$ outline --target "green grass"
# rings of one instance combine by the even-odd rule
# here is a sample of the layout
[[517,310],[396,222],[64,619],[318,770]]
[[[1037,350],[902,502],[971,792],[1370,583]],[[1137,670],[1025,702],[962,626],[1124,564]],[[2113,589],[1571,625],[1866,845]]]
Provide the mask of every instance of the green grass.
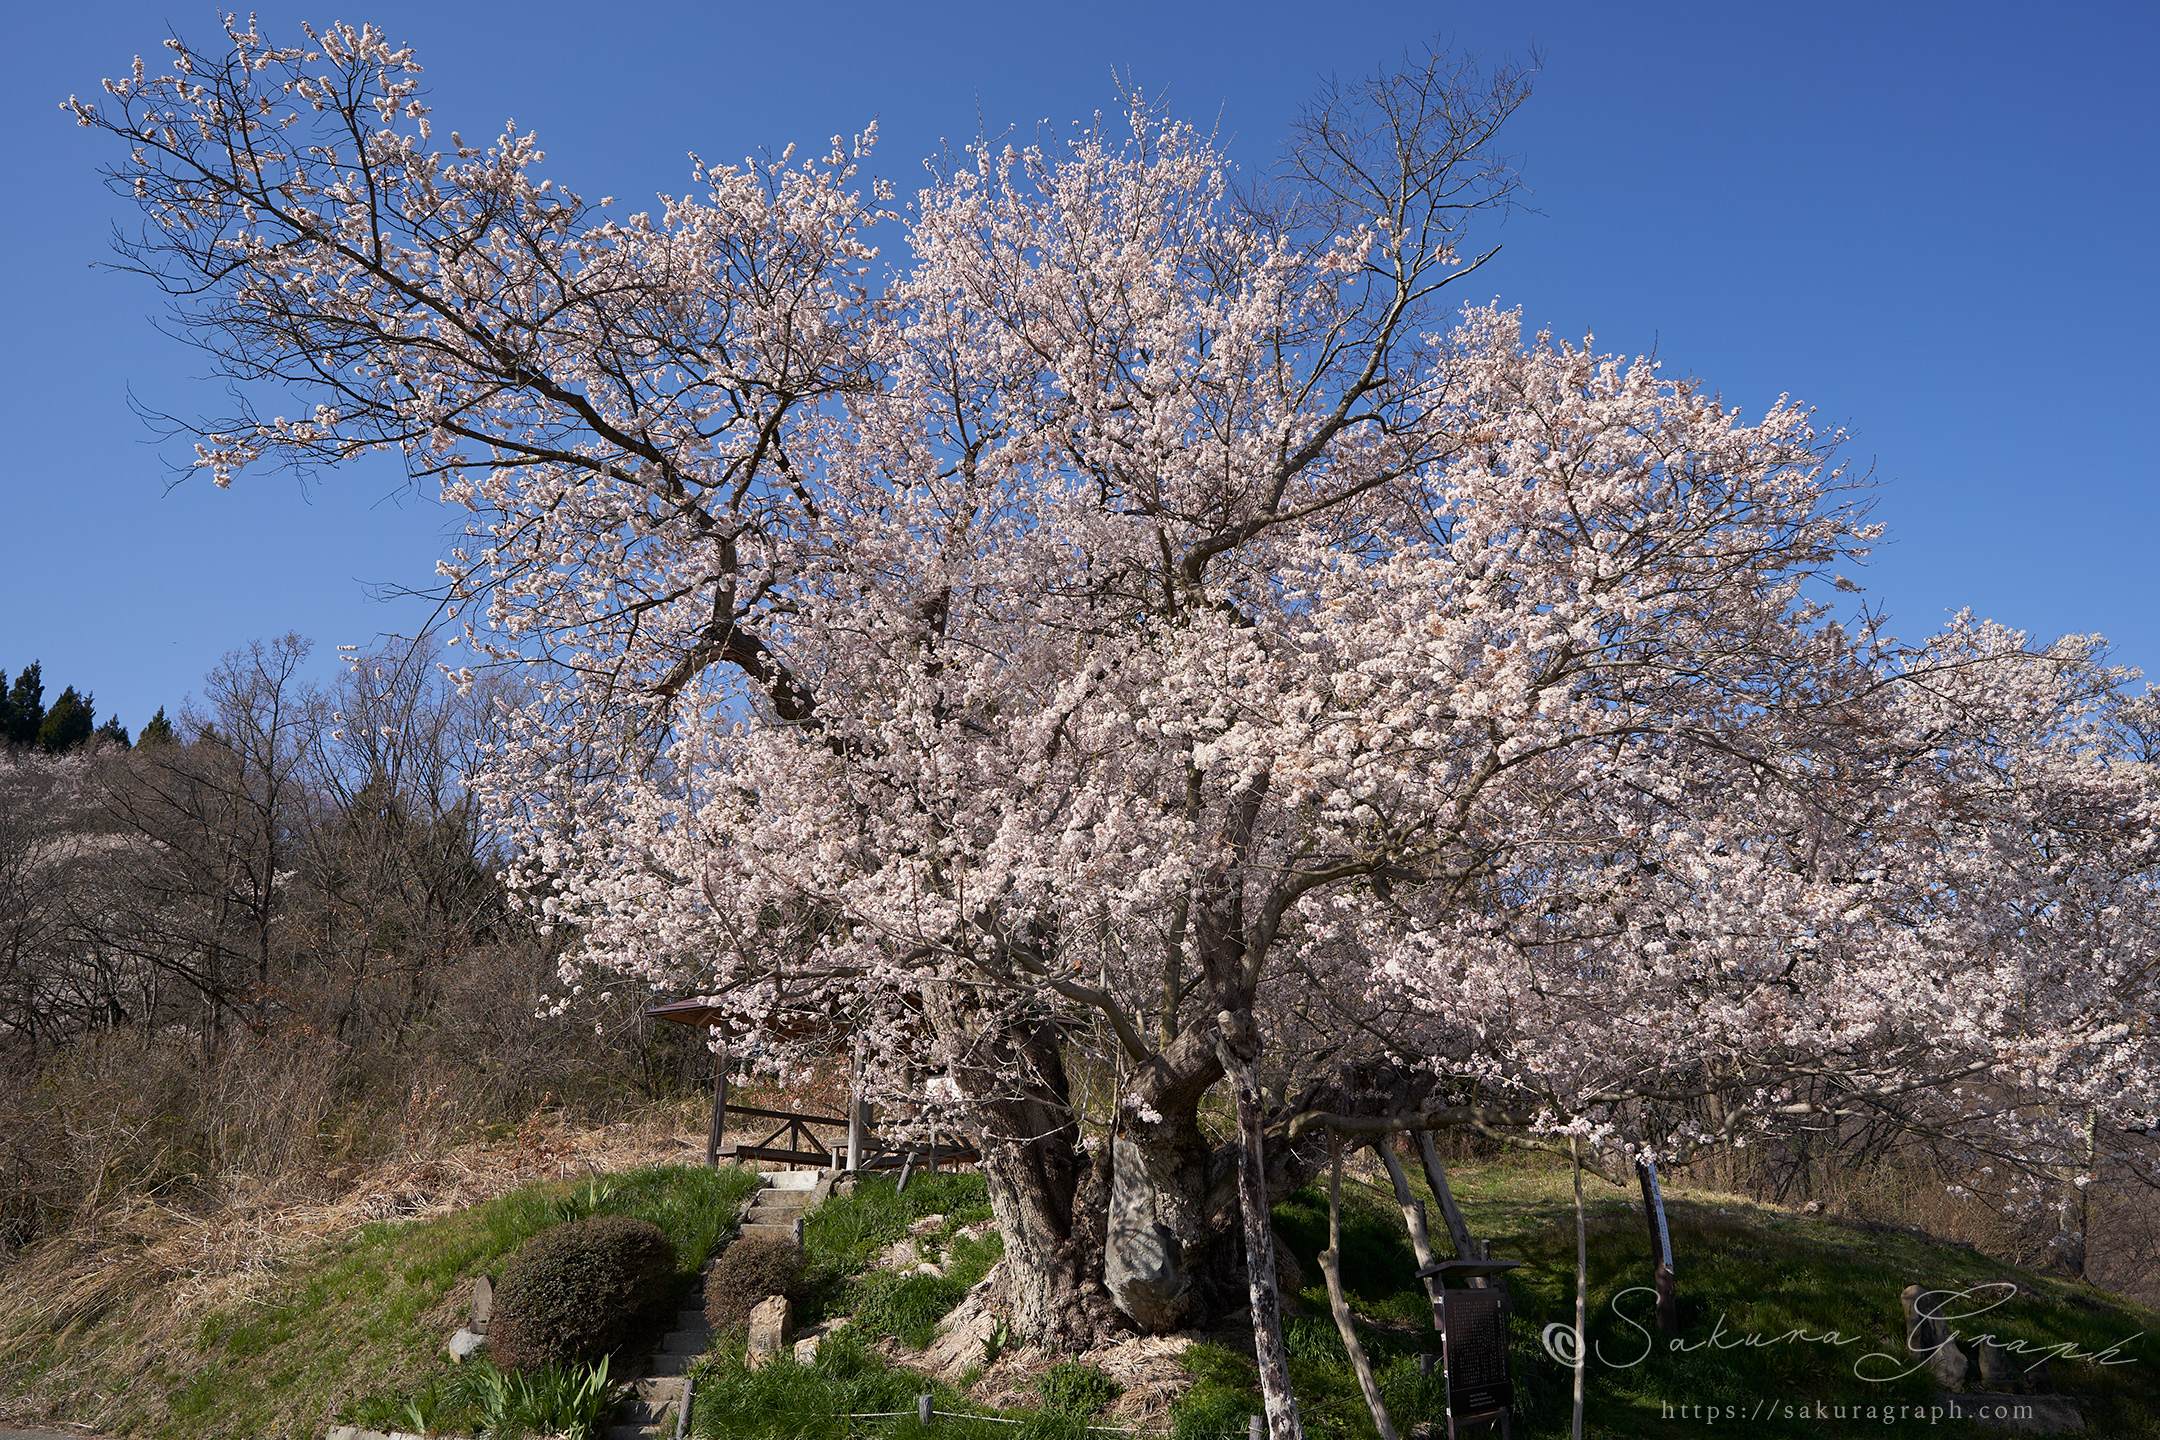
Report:
[[[2024,1293],[1978,1322],[2003,1337],[2094,1352],[2117,1346],[2118,1366],[2055,1361],[2055,1387],[2076,1399],[2094,1436],[2160,1439],[2160,1316],[2062,1278],[2022,1271],[1907,1232],[1806,1217],[1711,1193],[1670,1194],[1685,1353],[1658,1348],[1638,1364],[1589,1368],[1588,1431],[1596,1437],[1636,1437],[1717,1429],[1700,1418],[1666,1418],[1666,1407],[1737,1406],[1749,1437],[1961,1433],[1958,1425],[1787,1417],[1783,1407],[1930,1405],[1933,1394],[1920,1378],[1871,1385],[1851,1373],[1857,1355],[1901,1349],[1897,1294],[1907,1282],[1958,1288],[2011,1279]],[[369,1226],[293,1265],[263,1300],[210,1314],[191,1347],[169,1348],[112,1383],[140,1388],[143,1399],[120,1433],[166,1437],[319,1436],[334,1414],[390,1418],[403,1404],[449,1405],[439,1346],[460,1319],[465,1286],[562,1215],[595,1209],[646,1217],[672,1236],[687,1275],[711,1253],[755,1181],[750,1172],[673,1167],[628,1174],[598,1185],[543,1184],[435,1221]],[[995,1237],[961,1242],[955,1232],[990,1215],[979,1176],[918,1176],[902,1195],[884,1178],[827,1201],[805,1224],[806,1322],[853,1313],[857,1323],[829,1337],[810,1367],[786,1358],[751,1375],[735,1346],[701,1365],[695,1428],[702,1436],[778,1440],[847,1435],[915,1440],[914,1396],[930,1389],[940,1410],[979,1418],[936,1422],[944,1440],[1083,1440],[1082,1413],[1108,1392],[1091,1380],[1069,1375],[1045,1412],[1011,1411],[1002,1425],[955,1390],[886,1364],[867,1347],[880,1334],[920,1343],[1000,1253]],[[1570,1375],[1538,1343],[1544,1325],[1573,1319],[1574,1228],[1570,1184],[1563,1168],[1498,1163],[1458,1166],[1453,1178],[1474,1232],[1525,1266],[1514,1273],[1511,1369],[1519,1397],[1513,1432],[1526,1440],[1567,1433]],[[1442,1390],[1417,1364],[1432,1344],[1429,1314],[1391,1196],[1361,1181],[1344,1185],[1344,1276],[1363,1339],[1400,1432],[1441,1417]],[[1309,1189],[1282,1200],[1275,1224],[1309,1280],[1285,1326],[1294,1382],[1312,1435],[1360,1440],[1374,1433],[1328,1313],[1314,1256],[1326,1240],[1325,1196]],[[1648,1238],[1629,1196],[1593,1181],[1590,1244],[1590,1340],[1616,1359],[1640,1353],[1644,1336],[1613,1314],[1613,1300],[1646,1280]],[[1174,1413],[1174,1440],[1236,1437],[1259,1403],[1249,1351],[1201,1344],[1183,1357],[1194,1384]],[[933,1212],[948,1218],[917,1245],[948,1266],[945,1277],[903,1277],[869,1270],[874,1255]],[[1785,1344],[1720,1348],[1710,1337],[1780,1336],[1796,1329],[1860,1337],[1857,1345]],[[1651,1325],[1644,1295],[1623,1301],[1628,1314]],[[890,1411],[904,1418],[854,1423],[839,1417]],[[1748,1409],[1767,1400],[1774,1413],[1748,1420]]]
[[[864,1178],[849,1194],[832,1196],[806,1219],[804,1229],[805,1281],[808,1295],[803,1318],[808,1322],[850,1314],[857,1333],[870,1338],[894,1336],[919,1349],[933,1339],[936,1325],[1002,1257],[1002,1238],[993,1233],[978,1239],[959,1239],[957,1230],[992,1219],[985,1183],[980,1174],[915,1176],[904,1193],[887,1177]],[[947,1217],[940,1229],[915,1241],[924,1259],[940,1262],[944,1275],[908,1275],[869,1269],[877,1253],[906,1236],[912,1224],[934,1213]]]
[[[1589,1434],[1613,1437],[1663,1435],[1705,1428],[1705,1418],[1678,1419],[1682,1407],[1736,1407],[1738,1414],[1719,1418],[1753,1436],[1956,1433],[1958,1425],[1908,1417],[1885,1423],[1881,1406],[1932,1406],[1934,1389],[1921,1375],[1873,1383],[1854,1374],[1855,1361],[1871,1351],[1905,1357],[1898,1294],[1909,1283],[1960,1289],[2011,1280],[2020,1296],[1957,1328],[2094,1353],[2119,1344],[2120,1365],[2053,1362],[2054,1388],[2075,1398],[2095,1436],[2160,1437],[2160,1317],[2072,1281],[2023,1271],[1907,1232],[1814,1219],[1712,1193],[1668,1195],[1685,1351],[1675,1352],[1616,1314],[1613,1305],[1655,1334],[1647,1294],[1622,1295],[1648,1281],[1648,1238],[1639,1210],[1618,1192],[1593,1180],[1589,1233],[1589,1338],[1618,1365],[1590,1361],[1585,1410]],[[1517,1312],[1511,1328],[1511,1372],[1518,1394],[1514,1433],[1525,1436],[1561,1436],[1568,1430],[1571,1374],[1538,1343],[1546,1324],[1573,1322],[1575,1252],[1572,1192],[1565,1170],[1465,1165],[1451,1175],[1474,1233],[1490,1240],[1497,1255],[1527,1262],[1510,1277]],[[1415,1356],[1430,1345],[1430,1317],[1391,1193],[1363,1183],[1344,1186],[1343,1268],[1352,1308],[1372,1324],[1361,1332],[1399,1429],[1442,1416],[1440,1388],[1418,1376]],[[1304,1313],[1285,1318],[1294,1384],[1314,1430],[1348,1437],[1374,1434],[1328,1313],[1315,1257],[1327,1238],[1325,1193],[1307,1189],[1277,1207],[1277,1227],[1312,1282],[1300,1297]],[[1781,1337],[1796,1331],[1854,1337],[1854,1343],[1741,1344],[1746,1336]],[[1848,1407],[1845,1421],[1801,1416],[1814,1404]]]
[[[1018,1424],[998,1422],[996,1411],[967,1400],[958,1389],[888,1364],[869,1350],[852,1325],[826,1338],[812,1365],[798,1365],[787,1355],[755,1372],[745,1369],[739,1347],[712,1355],[698,1367],[691,1430],[703,1440],[816,1440],[852,1436],[890,1440],[1082,1440],[1086,1419],[1069,1413],[1011,1412]],[[915,1420],[918,1395],[930,1392],[938,1416],[926,1432]]]
[[186,1374],[163,1408],[147,1402],[127,1430],[179,1440],[216,1437],[318,1436],[334,1417],[397,1407],[446,1384],[441,1347],[463,1316],[463,1296],[477,1277],[494,1272],[521,1243],[574,1211],[624,1214],[652,1221],[674,1240],[686,1286],[724,1236],[757,1180],[750,1170],[665,1166],[617,1175],[596,1190],[560,1183],[531,1186],[455,1214],[424,1222],[369,1225],[297,1264],[264,1300],[210,1315],[199,1328],[194,1354],[173,1357],[167,1373]]

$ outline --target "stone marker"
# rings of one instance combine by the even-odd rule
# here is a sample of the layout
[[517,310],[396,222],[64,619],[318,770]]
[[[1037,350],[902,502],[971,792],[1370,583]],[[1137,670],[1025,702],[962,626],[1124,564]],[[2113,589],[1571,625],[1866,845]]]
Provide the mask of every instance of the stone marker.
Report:
[[746,1364],[750,1370],[758,1370],[789,1348],[793,1335],[792,1303],[786,1296],[770,1296],[756,1305],[752,1310],[749,1325]]
[[809,1335],[794,1342],[794,1356],[799,1365],[808,1366],[814,1364],[823,1339],[823,1335]]
[[1961,1349],[1950,1340],[1947,1329],[1935,1308],[1921,1309],[1921,1296],[1929,1293],[1916,1283],[1905,1288],[1900,1297],[1907,1345],[1910,1353],[1927,1355],[1926,1365],[1943,1391],[1956,1392],[1962,1388],[1970,1362]]
[[491,1278],[483,1275],[475,1284],[473,1292],[472,1315],[470,1329],[478,1334],[485,1335],[492,1317],[493,1291]]
[[448,1350],[453,1362],[462,1362],[486,1347],[487,1336],[469,1329],[461,1329],[453,1335],[448,1343]]
[[1991,1391],[1998,1391],[2023,1381],[2024,1376],[2011,1366],[2008,1353],[1988,1335],[1980,1338],[1976,1345],[1979,1375],[1982,1386]]

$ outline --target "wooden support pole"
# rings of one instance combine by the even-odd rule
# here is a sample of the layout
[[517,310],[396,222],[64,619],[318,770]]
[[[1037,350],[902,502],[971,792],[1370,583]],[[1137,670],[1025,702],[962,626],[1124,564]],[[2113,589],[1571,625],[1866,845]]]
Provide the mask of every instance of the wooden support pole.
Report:
[[1570,1143],[1573,1165],[1577,1250],[1571,1440],[1583,1440],[1584,1426],[1586,1364],[1588,1344],[1586,1336],[1587,1281],[1586,1223],[1583,1198],[1580,1137],[1570,1136]]
[[1329,1138],[1331,1165],[1329,1193],[1329,1246],[1317,1256],[1326,1284],[1332,1315],[1381,1440],[1398,1440],[1363,1346],[1356,1335],[1352,1313],[1348,1305],[1340,1274],[1340,1214],[1341,1138],[1331,1130]]
[[[1431,1244],[1423,1207],[1411,1191],[1402,1167],[1392,1149],[1386,1136],[1372,1143],[1387,1169],[1411,1241],[1413,1254],[1421,1271],[1432,1269],[1436,1259]],[[1434,1328],[1440,1340],[1443,1366],[1446,1346],[1445,1310],[1445,1291],[1440,1277],[1434,1273],[1423,1280],[1433,1312]]]
[[1677,1312],[1677,1294],[1669,1232],[1662,1200],[1662,1193],[1654,1162],[1639,1160],[1635,1167],[1643,1199],[1646,1224],[1649,1230],[1653,1263],[1653,1284],[1656,1295],[1656,1312],[1661,1333],[1667,1336],[1677,1336],[1680,1330]]
[[[1430,1132],[1415,1132],[1422,1167],[1439,1206],[1459,1259],[1489,1259],[1489,1249],[1473,1240],[1466,1221],[1456,1201]],[[1512,1315],[1512,1298],[1506,1277],[1502,1275],[1488,1279],[1480,1278],[1469,1281],[1472,1288],[1496,1288],[1500,1291],[1503,1316]]]
[[708,1168],[717,1168],[720,1147],[724,1142],[724,1135],[728,1082],[729,1050],[723,1036],[716,1043],[714,1054],[714,1102],[709,1129],[706,1162]]
[[[1387,1170],[1409,1234],[1414,1256],[1421,1270],[1431,1270],[1436,1260],[1431,1244],[1423,1206],[1413,1195],[1399,1161],[1384,1138],[1373,1144]],[[1437,1275],[1428,1275],[1424,1281],[1429,1299],[1434,1307],[1436,1329],[1442,1325],[1442,1306],[1441,1282]]]
[[846,1171],[854,1174],[859,1168],[864,1137],[867,1128],[866,1115],[866,1104],[861,1095],[858,1078],[858,1086],[852,1096],[848,1114],[848,1126],[846,1146]]
[[1416,1132],[1416,1140],[1423,1169],[1459,1258],[1464,1259],[1478,1258],[1466,1221],[1456,1202],[1430,1132]]

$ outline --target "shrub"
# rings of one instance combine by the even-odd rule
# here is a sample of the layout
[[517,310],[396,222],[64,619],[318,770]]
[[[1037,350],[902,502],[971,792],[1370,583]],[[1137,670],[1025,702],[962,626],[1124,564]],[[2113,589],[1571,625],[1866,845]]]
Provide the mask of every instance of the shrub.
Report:
[[505,1266],[488,1348],[505,1369],[530,1370],[553,1365],[586,1365],[618,1350],[671,1299],[677,1256],[666,1234],[648,1222],[618,1215],[600,1215],[555,1226],[526,1241]]
[[800,1301],[803,1285],[803,1260],[794,1241],[754,1237],[737,1239],[724,1250],[706,1281],[707,1321],[718,1334],[738,1334],[747,1330],[753,1308],[771,1295],[785,1295]]

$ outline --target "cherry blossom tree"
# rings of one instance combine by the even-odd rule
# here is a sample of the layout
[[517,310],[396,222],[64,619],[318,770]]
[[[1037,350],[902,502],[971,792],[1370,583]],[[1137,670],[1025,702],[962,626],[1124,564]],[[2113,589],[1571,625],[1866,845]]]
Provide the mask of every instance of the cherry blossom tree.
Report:
[[[874,1093],[952,1105],[981,1139],[1017,1331],[1055,1346],[1185,1323],[1231,1303],[1239,1254],[1257,1318],[1272,1308],[1264,1189],[1291,1172],[1300,1127],[1378,1128],[1399,1101],[1347,1084],[1343,1064],[1384,1054],[1450,1078],[1408,1124],[1484,1124],[1666,1150],[1805,1105],[1885,1104],[2023,1077],[2100,1102],[2097,1066],[2128,1055],[2149,1075],[2148,951],[2114,950],[2071,985],[2028,900],[1985,899],[1994,843],[2050,874],[2045,827],[2080,804],[2105,805],[2117,829],[2065,831],[2106,862],[2046,923],[2085,936],[2148,889],[2149,773],[2102,751],[2096,661],[1970,625],[1912,653],[1825,603],[1877,535],[1828,435],[1787,402],[1750,421],[1696,384],[1523,329],[1514,313],[1442,294],[1489,259],[1470,240],[1516,185],[1494,136],[1528,91],[1526,74],[1438,57],[1316,100],[1267,183],[1248,187],[1207,139],[1140,103],[1035,146],[985,141],[945,160],[910,206],[856,174],[873,138],[695,173],[702,191],[626,216],[541,180],[532,135],[435,150],[411,52],[347,27],[286,47],[234,26],[218,55],[174,43],[174,74],[133,73],[73,112],[128,147],[112,178],[149,216],[128,257],[178,297],[180,319],[238,383],[239,413],[187,425],[213,478],[391,448],[474,518],[442,568],[476,665],[530,664],[542,677],[475,785],[520,844],[517,878],[579,940],[579,987],[625,973],[710,996],[787,1060],[786,1035],[846,1036]],[[1236,1076],[1237,1136],[1218,1144],[1202,1114],[1225,1074]],[[1089,1148],[1079,1119],[1099,1076],[1115,1134]],[[1987,998],[2046,977],[2046,1021]],[[1296,1433],[1277,1355],[1264,1368],[1277,1435]],[[306,402],[296,419],[251,404],[276,389]]]

